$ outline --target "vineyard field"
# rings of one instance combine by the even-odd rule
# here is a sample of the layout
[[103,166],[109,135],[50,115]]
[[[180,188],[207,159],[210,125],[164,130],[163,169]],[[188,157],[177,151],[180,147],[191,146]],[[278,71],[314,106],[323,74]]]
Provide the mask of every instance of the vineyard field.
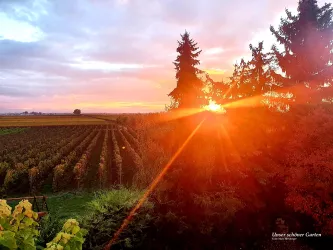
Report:
[[[0,136],[0,179],[1,195],[35,194],[75,190],[94,190],[111,188],[117,186],[130,184],[134,174],[143,165],[140,153],[140,145],[133,135],[133,131],[124,126],[114,123],[105,123],[107,124],[83,125],[48,126],[36,126],[26,129],[20,128],[19,133],[8,133]],[[8,127],[5,130],[16,130]]]

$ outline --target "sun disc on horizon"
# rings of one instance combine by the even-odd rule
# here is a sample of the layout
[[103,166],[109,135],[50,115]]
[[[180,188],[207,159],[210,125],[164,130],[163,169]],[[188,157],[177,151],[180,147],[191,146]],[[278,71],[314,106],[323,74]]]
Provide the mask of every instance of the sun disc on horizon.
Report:
[[224,108],[219,104],[218,104],[214,101],[210,100],[208,105],[206,106],[205,107],[206,110],[214,112],[225,112]]

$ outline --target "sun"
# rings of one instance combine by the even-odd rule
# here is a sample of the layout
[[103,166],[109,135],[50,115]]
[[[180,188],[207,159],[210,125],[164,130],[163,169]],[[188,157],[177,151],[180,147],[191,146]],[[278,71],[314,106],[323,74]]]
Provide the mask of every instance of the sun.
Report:
[[222,112],[224,111],[223,107],[215,102],[216,101],[210,100],[208,105],[206,106],[205,107],[206,110],[214,112]]
[[215,111],[217,111],[221,109],[221,105],[219,105],[215,103],[212,103],[208,105],[208,110]]

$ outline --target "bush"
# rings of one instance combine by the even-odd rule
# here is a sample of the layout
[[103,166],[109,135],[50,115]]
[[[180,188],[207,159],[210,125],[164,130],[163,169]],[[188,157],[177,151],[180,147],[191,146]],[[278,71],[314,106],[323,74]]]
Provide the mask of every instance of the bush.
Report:
[[[143,193],[139,191],[134,191],[123,188],[122,189],[99,193],[98,198],[88,204],[88,214],[83,219],[83,226],[88,229],[88,234],[84,245],[85,249],[102,249],[110,241],[114,234],[120,227],[124,220],[128,215],[131,209],[141,197]],[[151,213],[152,209],[152,205],[150,202],[146,202],[135,216],[129,225],[124,229],[119,238],[112,247],[112,249],[118,249],[137,248],[141,243],[144,238],[144,230],[152,219]]]

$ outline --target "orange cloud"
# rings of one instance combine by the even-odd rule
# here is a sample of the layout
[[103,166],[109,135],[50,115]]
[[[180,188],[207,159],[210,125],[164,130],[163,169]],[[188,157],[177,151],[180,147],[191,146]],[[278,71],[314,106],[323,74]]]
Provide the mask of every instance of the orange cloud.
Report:
[[226,71],[227,70],[217,68],[213,68],[211,69],[205,69],[204,71],[208,73],[210,75],[224,75]]

